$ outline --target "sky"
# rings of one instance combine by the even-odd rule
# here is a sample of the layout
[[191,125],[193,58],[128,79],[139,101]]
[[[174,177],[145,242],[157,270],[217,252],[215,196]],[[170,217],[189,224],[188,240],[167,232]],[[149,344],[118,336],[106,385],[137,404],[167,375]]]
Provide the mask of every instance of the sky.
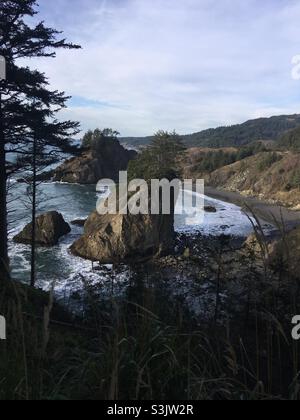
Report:
[[176,131],[181,134],[193,133],[208,128],[239,123],[254,118],[283,114],[300,113],[300,76],[295,78],[295,64],[291,64],[294,56],[300,55],[300,1],[292,0],[80,0],[39,0],[39,17],[49,25],[63,31],[68,40],[81,45],[83,49],[76,51],[58,51],[56,59],[35,59],[30,61],[29,65],[47,73],[52,88],[62,90],[72,97],[61,117],[80,121],[82,130],[110,127],[119,131],[122,136],[137,136],[150,135],[159,129]]

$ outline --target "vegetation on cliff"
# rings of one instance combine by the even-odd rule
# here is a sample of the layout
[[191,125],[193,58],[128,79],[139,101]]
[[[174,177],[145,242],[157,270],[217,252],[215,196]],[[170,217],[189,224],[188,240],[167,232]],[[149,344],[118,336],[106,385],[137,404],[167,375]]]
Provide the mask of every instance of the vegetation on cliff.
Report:
[[291,130],[289,131],[282,136],[279,141],[279,147],[280,147],[286,150],[290,150],[299,152],[300,150],[300,127],[295,128],[297,129]]
[[84,149],[88,149],[97,150],[104,140],[110,141],[116,141],[119,135],[119,132],[109,128],[105,128],[107,129],[100,129],[90,130],[84,134],[82,141],[82,148]]
[[289,152],[273,152],[263,152],[230,165],[226,166],[206,175],[207,183],[213,186],[223,188],[232,191],[236,191],[246,195],[256,196],[266,200],[270,200],[288,207],[299,208],[300,202],[300,154],[296,154]]
[[192,174],[196,173],[200,176],[201,174],[205,175],[225,166],[229,165],[247,158],[263,151],[267,151],[265,144],[261,142],[257,142],[241,148],[221,148],[217,149],[207,148],[194,148],[188,149],[185,155],[181,157],[181,164],[183,172]]
[[66,161],[55,170],[54,175],[54,181],[83,184],[95,184],[102,179],[106,179],[119,180],[119,172],[127,170],[129,161],[136,157],[136,151],[128,150],[121,146],[117,138],[118,133],[110,129],[103,130],[97,129],[94,131],[89,131],[83,136],[81,154]]

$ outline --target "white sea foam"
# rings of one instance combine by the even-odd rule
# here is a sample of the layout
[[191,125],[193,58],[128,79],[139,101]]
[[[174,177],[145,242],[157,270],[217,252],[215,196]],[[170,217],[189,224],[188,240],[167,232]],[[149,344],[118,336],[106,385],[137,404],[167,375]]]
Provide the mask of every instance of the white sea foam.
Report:
[[[49,291],[55,281],[57,295],[68,300],[73,293],[84,294],[83,277],[87,287],[98,287],[100,293],[104,295],[112,293],[116,296],[120,296],[125,293],[129,277],[127,268],[123,267],[121,271],[115,273],[112,267],[106,266],[99,271],[94,271],[91,262],[70,255],[69,247],[82,234],[83,228],[76,226],[72,226],[72,233],[62,238],[59,245],[52,248],[37,248],[37,263],[38,281],[37,286]],[[252,232],[252,226],[247,217],[238,206],[206,197],[206,204],[216,206],[217,213],[205,213],[204,222],[200,219],[195,221],[193,226],[186,226],[184,216],[176,215],[175,220],[175,227],[177,231],[190,233],[199,232],[205,235],[212,235],[229,234],[239,236],[246,236]],[[56,198],[42,204],[41,211],[58,210],[62,213],[66,221],[70,222],[76,219],[85,219],[95,208],[98,194],[91,188],[63,183],[47,183],[43,185],[48,196]],[[19,217],[20,222],[14,222],[9,236],[10,240],[10,253],[13,270],[13,276],[20,281],[28,282],[30,278],[30,247],[12,243],[13,236],[21,230],[30,219],[30,214],[21,208],[15,207],[16,214],[11,217],[16,221]],[[193,300],[193,285],[188,283],[182,284],[177,278],[175,287],[171,288],[175,294],[175,290],[184,297],[189,307],[195,305],[194,312],[204,307],[203,299],[210,300],[210,292],[203,287],[202,297]],[[22,195],[23,185],[17,187],[18,193]],[[113,285],[111,278],[118,276]],[[27,215],[27,219],[23,218]]]
[[203,214],[199,214],[198,221],[196,217],[193,225],[185,225],[185,217],[179,216],[175,216],[175,227],[178,232],[192,233],[196,231],[201,233],[204,235],[216,235],[225,234],[242,237],[248,236],[253,230],[252,224],[246,214],[241,209],[241,208],[233,204],[226,203],[216,199],[205,197],[206,205],[211,205],[215,207],[217,211],[214,213],[205,212],[203,220]]

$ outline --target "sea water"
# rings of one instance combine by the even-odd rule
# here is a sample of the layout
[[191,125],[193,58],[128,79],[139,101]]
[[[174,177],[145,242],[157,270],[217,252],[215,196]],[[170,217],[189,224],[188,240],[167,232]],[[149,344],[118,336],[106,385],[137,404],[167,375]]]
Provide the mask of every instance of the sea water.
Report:
[[[91,284],[101,282],[102,292],[106,293],[111,292],[111,266],[103,266],[95,272],[91,262],[74,256],[70,254],[69,247],[84,232],[82,227],[71,225],[72,232],[61,239],[59,245],[49,248],[37,248],[37,286],[48,291],[55,282],[56,293],[61,295],[68,296],[72,293],[82,289],[82,277]],[[49,211],[59,211],[68,223],[74,220],[87,218],[91,212],[95,210],[99,195],[96,191],[94,186],[88,186],[60,183],[44,183],[39,186],[40,193],[38,197],[39,205],[38,213]],[[180,215],[175,216],[175,229],[179,232],[192,233],[199,232],[205,235],[213,235],[228,234],[238,236],[248,236],[252,231],[252,225],[248,218],[238,206],[222,202],[218,200],[205,197],[205,204],[216,207],[216,213],[204,213],[204,219],[195,220],[193,225],[186,225],[186,218]],[[21,282],[28,283],[30,278],[30,247],[22,244],[15,244],[12,239],[30,220],[31,210],[26,197],[27,193],[27,186],[13,181],[10,189],[9,218],[9,249],[13,278]],[[117,275],[118,280],[114,285],[114,294],[122,293],[128,281],[128,271],[125,266]]]

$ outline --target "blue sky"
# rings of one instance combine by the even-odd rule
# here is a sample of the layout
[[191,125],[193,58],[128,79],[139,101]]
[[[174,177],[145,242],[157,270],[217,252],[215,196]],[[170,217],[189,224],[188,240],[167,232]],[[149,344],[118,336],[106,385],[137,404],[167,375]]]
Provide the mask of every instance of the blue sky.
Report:
[[62,116],[80,121],[84,130],[97,127],[111,127],[120,131],[122,135],[149,135],[159,129],[176,130],[180,133],[192,133],[206,128],[242,122],[248,119],[279,114],[300,112],[300,81],[292,78],[292,57],[300,54],[300,2],[291,0],[61,0],[40,0],[40,18],[64,32],[69,40],[81,44],[84,49],[77,51],[60,51],[55,60],[47,59],[32,60],[30,65],[46,72],[53,88],[64,90],[73,97]]

